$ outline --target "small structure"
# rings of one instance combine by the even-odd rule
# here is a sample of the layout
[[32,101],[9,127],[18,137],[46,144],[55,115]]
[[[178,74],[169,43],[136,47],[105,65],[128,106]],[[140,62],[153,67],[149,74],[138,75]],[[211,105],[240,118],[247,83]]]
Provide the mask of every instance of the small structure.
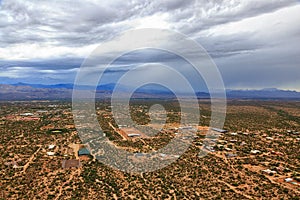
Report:
[[234,136],[239,135],[235,132],[231,133],[230,134]]
[[54,104],[52,105],[47,106],[50,108],[54,108],[59,106]]
[[258,150],[257,150],[251,150],[250,153],[253,154],[258,154],[262,152]]
[[179,127],[179,130],[192,130],[194,128],[191,126],[186,126],[182,127]]
[[55,145],[50,145],[49,144],[48,149],[54,149]]
[[227,130],[216,128],[212,128],[212,130],[220,133],[226,133],[227,131]]
[[53,130],[50,132],[55,133],[61,133],[63,131],[59,130]]
[[129,136],[127,137],[139,137],[141,135],[137,133],[131,133],[127,135]]
[[148,137],[148,136],[144,134],[144,133],[137,129],[133,127],[129,127],[125,128],[119,129],[118,133],[124,138],[122,139],[127,139],[125,140],[131,139],[135,137],[139,137],[144,138]]
[[214,147],[210,146],[204,146],[204,149],[211,152],[215,152],[215,151]]
[[232,158],[237,156],[237,154],[230,153],[226,153],[225,156],[228,158]]
[[62,168],[66,169],[73,168],[77,168],[81,167],[81,164],[79,160],[75,159],[72,159],[68,160],[62,160]]
[[294,180],[291,178],[287,178],[286,177],[285,182],[292,182]]
[[21,113],[20,116],[33,116],[35,114],[31,113]]
[[147,154],[142,153],[138,152],[140,153],[134,153],[134,156],[137,158],[142,158]]
[[262,170],[262,172],[270,175],[275,174],[278,172],[268,169],[264,170]]
[[86,148],[82,148],[78,150],[78,156],[89,155],[90,155],[90,153],[88,149]]
[[35,112],[39,113],[47,113],[49,111],[45,110],[39,110]]
[[47,155],[50,156],[54,156],[55,154],[55,152],[47,152]]

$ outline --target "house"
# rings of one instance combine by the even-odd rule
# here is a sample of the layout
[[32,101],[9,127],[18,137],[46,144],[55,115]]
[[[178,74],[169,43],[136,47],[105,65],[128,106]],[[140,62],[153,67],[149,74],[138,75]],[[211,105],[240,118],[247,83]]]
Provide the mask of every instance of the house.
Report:
[[250,153],[253,154],[258,154],[262,152],[258,150],[257,150],[251,150]]
[[39,110],[35,112],[39,113],[47,113],[49,111],[45,110]]
[[134,153],[134,157],[139,158],[149,158],[153,155],[151,155],[147,153],[136,152],[138,153]]
[[204,146],[205,149],[211,152],[215,152],[214,148],[211,146]]
[[141,153],[134,153],[134,156],[137,158],[141,158],[145,156],[147,154]]
[[276,174],[278,172],[268,169],[264,170],[262,170],[262,172],[270,175],[272,174]]
[[21,113],[20,116],[33,116],[35,114],[31,113]]
[[192,130],[194,128],[191,126],[187,126],[183,127],[179,127],[179,130]]
[[228,158],[232,158],[237,156],[237,154],[227,153],[224,155]]
[[47,155],[50,156],[54,156],[55,154],[55,152],[47,152]]
[[51,105],[47,106],[50,108],[54,108],[59,106],[57,105],[53,104],[55,105]]
[[86,148],[82,148],[78,150],[78,156],[89,155],[90,155],[90,153],[88,149]]
[[77,168],[81,167],[81,164],[79,160],[75,159],[72,159],[68,160],[62,160],[62,168],[67,169],[71,168],[75,167],[73,168]]
[[61,133],[63,131],[59,130],[53,130],[50,132],[55,133]]
[[127,137],[139,137],[141,135],[136,133],[131,133],[127,135],[129,136]]
[[220,133],[226,133],[227,131],[227,130],[216,128],[212,128],[212,130]]
[[292,182],[294,180],[291,178],[287,178],[286,177],[285,182]]

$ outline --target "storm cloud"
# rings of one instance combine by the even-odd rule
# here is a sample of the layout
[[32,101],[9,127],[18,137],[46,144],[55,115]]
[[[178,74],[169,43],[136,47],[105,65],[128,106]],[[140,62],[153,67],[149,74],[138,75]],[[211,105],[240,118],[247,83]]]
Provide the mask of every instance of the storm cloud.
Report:
[[[124,1],[119,0],[107,1],[85,0],[56,0],[52,1],[44,0],[13,0],[1,0],[0,5],[0,83],[28,82],[49,84],[58,83],[72,83],[83,60],[97,47],[118,36],[124,31],[139,28],[160,28],[173,30],[185,34],[203,46],[214,60],[222,75],[226,88],[256,88],[275,87],[285,89],[295,89],[300,91],[300,55],[300,25],[300,5],[298,0],[261,0],[243,1],[233,0],[229,1],[221,0],[193,0],[189,1],[175,0],[160,1],[156,0],[134,1],[136,0]],[[179,66],[176,57],[151,51],[144,51],[125,55],[110,69],[106,71],[108,83],[117,74],[125,73],[135,64],[147,63],[156,57],[156,62]]]

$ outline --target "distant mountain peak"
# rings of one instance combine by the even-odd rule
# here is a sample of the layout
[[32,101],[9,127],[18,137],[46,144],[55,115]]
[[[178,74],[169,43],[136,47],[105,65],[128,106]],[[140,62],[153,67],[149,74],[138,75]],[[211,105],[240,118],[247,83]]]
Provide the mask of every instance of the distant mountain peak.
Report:
[[[15,84],[6,85],[4,84],[0,84],[0,100],[3,99],[9,100],[10,99],[52,99],[71,98],[72,94],[73,84],[58,84],[54,85],[32,84],[24,83],[20,82]],[[275,88],[266,88],[258,90],[249,89],[231,90],[226,90],[226,94],[228,98],[239,99],[300,99],[300,92],[288,90],[283,90]],[[151,96],[160,96],[164,98],[172,96],[173,99],[174,94],[165,88],[162,88],[151,86],[141,88],[136,91],[137,95],[150,97]],[[112,83],[107,83],[109,84],[99,85],[96,87],[97,91],[101,94],[103,93],[108,94],[112,93],[115,88],[116,84]],[[96,88],[90,86],[84,85],[76,85],[76,89],[83,90],[93,90]],[[198,98],[208,98],[210,97],[209,93],[197,91],[196,94]],[[119,91],[125,93],[131,90],[125,85],[119,85],[118,88]],[[182,95],[190,95],[184,93]]]
[[300,92],[288,90],[283,90],[275,88],[263,88],[265,89],[255,90],[227,90],[227,97],[232,98],[241,98],[266,99],[270,98],[271,99],[300,99]]
[[271,92],[280,91],[279,89],[275,88],[264,88],[260,90],[263,91],[267,91]]

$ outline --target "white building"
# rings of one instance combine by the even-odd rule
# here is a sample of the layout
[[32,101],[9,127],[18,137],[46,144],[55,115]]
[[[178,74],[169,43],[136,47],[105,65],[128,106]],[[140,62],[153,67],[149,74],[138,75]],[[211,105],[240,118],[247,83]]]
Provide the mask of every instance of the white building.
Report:
[[141,135],[136,133],[132,133],[127,135],[129,136],[127,137],[139,137]]
[[47,155],[50,156],[54,156],[55,154],[55,152],[47,152]]
[[251,150],[250,153],[253,154],[258,154],[262,152],[258,150],[257,150]]

